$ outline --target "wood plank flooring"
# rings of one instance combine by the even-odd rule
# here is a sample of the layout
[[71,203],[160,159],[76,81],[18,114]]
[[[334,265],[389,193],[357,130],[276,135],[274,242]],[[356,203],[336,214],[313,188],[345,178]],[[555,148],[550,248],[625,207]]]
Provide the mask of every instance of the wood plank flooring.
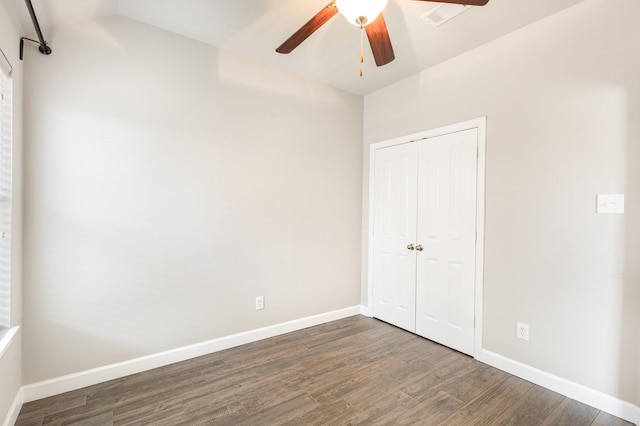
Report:
[[173,425],[478,425],[631,425],[622,420],[476,361],[471,358],[377,320],[360,316],[348,318],[227,350],[26,404],[22,408],[16,425]]

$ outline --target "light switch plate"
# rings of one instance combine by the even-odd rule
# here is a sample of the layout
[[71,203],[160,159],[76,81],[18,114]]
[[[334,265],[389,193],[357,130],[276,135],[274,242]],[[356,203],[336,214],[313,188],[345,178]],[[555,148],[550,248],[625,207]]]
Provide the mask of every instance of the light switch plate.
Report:
[[624,213],[624,194],[597,194],[597,207],[596,212],[599,214],[620,214]]

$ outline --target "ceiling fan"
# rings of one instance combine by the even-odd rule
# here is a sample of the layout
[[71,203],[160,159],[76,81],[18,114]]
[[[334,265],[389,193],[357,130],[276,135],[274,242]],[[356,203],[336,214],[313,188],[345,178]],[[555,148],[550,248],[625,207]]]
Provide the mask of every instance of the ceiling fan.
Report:
[[[386,7],[388,0],[333,0],[321,10],[276,49],[278,53],[287,54],[291,52],[317,30],[339,12],[352,24],[358,26],[365,31],[377,66],[382,66],[394,60],[395,57],[382,11]],[[484,6],[490,0],[416,0],[425,1],[466,5],[477,6]],[[361,63],[363,58],[361,53]]]

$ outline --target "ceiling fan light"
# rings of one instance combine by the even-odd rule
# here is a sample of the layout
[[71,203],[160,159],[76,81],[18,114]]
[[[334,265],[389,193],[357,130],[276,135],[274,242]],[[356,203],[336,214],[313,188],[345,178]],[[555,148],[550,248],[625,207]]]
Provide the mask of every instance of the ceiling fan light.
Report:
[[336,0],[336,6],[338,10],[347,20],[350,23],[357,26],[364,26],[374,21],[387,5],[388,0]]

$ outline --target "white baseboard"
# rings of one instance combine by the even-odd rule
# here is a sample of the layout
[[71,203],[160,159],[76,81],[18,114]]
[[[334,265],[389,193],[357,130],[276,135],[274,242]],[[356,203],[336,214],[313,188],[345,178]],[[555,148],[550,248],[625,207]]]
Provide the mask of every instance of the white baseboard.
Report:
[[24,393],[21,387],[16,395],[10,407],[6,417],[4,421],[3,426],[13,426],[16,422],[22,406],[24,402]]
[[21,390],[24,402],[29,402],[137,373],[159,367],[190,359],[215,352],[317,325],[359,314],[364,309],[358,305],[351,307],[299,319],[207,341],[138,358],[76,373],[40,382],[23,386]]
[[640,426],[640,407],[604,393],[554,375],[484,349],[481,361],[499,369],[573,399],[636,424]]
[[372,309],[367,306],[361,306],[361,309],[360,314],[364,316],[371,317],[373,317],[373,313]]

